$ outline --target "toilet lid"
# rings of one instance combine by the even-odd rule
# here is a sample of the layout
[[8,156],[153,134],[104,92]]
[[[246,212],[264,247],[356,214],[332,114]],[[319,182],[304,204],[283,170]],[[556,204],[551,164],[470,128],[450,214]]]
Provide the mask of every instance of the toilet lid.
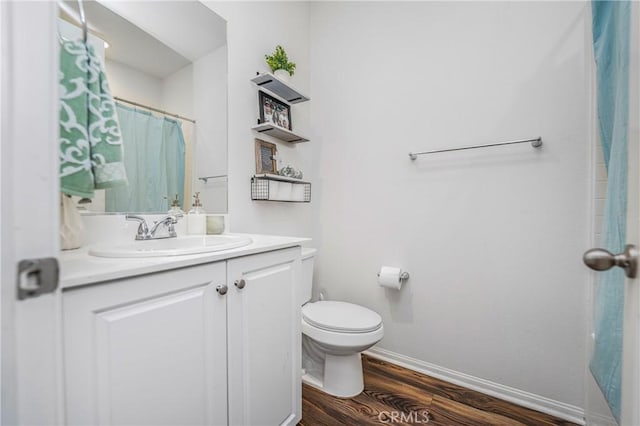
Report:
[[320,301],[313,303],[308,303],[302,307],[302,317],[308,323],[316,327],[330,331],[343,332],[357,332],[361,333],[373,331],[379,329],[382,323],[382,319],[380,315],[371,310],[355,304],[345,302],[333,301]]

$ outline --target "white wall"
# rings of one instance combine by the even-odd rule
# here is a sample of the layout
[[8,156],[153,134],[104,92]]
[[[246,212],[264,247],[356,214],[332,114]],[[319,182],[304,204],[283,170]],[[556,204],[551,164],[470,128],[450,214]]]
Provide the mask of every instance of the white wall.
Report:
[[107,76],[109,80],[109,84],[113,95],[127,100],[160,108],[162,105],[162,93],[163,87],[162,80],[118,62],[106,60],[105,65]]
[[192,118],[194,114],[194,94],[195,90],[194,75],[194,67],[192,63],[161,80],[161,99],[158,107],[172,113]]
[[160,109],[176,114],[192,118],[194,114],[194,95],[195,89],[194,84],[194,65],[189,65],[162,79],[140,71],[129,66],[112,60],[106,60],[106,70],[111,90],[114,96]]
[[[272,52],[277,44],[281,44],[288,53],[290,60],[298,64],[292,83],[302,91],[309,91],[309,3],[299,2],[205,2],[207,6],[227,20],[227,44],[229,51],[229,130],[228,134],[229,166],[229,213],[232,219],[231,230],[235,232],[250,232],[299,236],[311,236],[312,213],[316,200],[312,187],[312,204],[250,201],[250,178],[255,172],[254,138],[258,137],[277,144],[284,161],[303,170],[306,176],[311,175],[311,152],[313,143],[292,145],[264,136],[257,136],[250,128],[255,125],[258,114],[257,88],[249,81],[259,71],[268,71],[263,56]],[[309,129],[308,103],[292,107],[292,119],[294,130],[304,133]]]
[[[194,67],[192,63],[161,80],[161,99],[159,108],[181,116],[197,120],[195,112],[195,107],[196,99],[193,92],[197,93],[195,84]],[[194,141],[195,137],[194,132],[197,125],[185,120],[178,120],[181,124],[185,146],[185,174],[184,197],[182,206],[183,210],[188,211],[192,203],[191,197],[193,182],[193,161]]]
[[[318,2],[311,5],[310,20],[312,143],[314,164],[314,242],[319,248],[315,279],[331,298],[359,303],[382,314],[386,332],[380,347],[406,356],[573,405],[583,406],[585,313],[587,273],[580,256],[588,244],[588,157],[585,64],[585,19],[589,19],[587,4],[575,2],[361,3]],[[541,151],[522,145],[424,156],[411,163],[408,152],[540,136],[545,140]],[[412,276],[400,293],[376,286],[376,273],[382,264],[402,266]]]
[[195,111],[195,117],[198,123],[195,128],[196,136],[195,158],[192,164],[194,190],[199,192],[206,212],[215,213],[227,212],[228,207],[227,184],[227,178],[217,178],[209,180],[205,183],[197,178],[202,177],[227,175],[228,160],[227,119],[227,82],[228,54],[227,47],[224,46],[213,51],[194,62],[193,67],[194,88],[195,88],[193,100]]

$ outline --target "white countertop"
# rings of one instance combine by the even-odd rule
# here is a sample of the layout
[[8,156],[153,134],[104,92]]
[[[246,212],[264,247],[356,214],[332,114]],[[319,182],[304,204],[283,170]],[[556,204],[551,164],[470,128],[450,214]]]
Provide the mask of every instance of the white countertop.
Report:
[[59,257],[60,265],[60,289],[68,288],[162,271],[218,261],[274,250],[298,246],[311,239],[307,238],[245,234],[232,234],[249,236],[254,242],[246,246],[233,249],[190,255],[138,258],[133,259],[96,257],[88,254],[88,248],[83,248],[61,252]]

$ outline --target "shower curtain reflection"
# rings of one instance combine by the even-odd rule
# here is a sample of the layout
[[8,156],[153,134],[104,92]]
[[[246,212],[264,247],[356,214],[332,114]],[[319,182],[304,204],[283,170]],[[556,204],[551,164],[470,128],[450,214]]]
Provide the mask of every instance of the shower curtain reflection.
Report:
[[181,125],[178,121],[165,117],[158,117],[147,111],[136,109],[117,103],[117,111],[120,122],[125,156],[125,166],[129,180],[128,186],[106,190],[106,212],[162,212],[168,210],[167,198],[172,199],[177,193],[182,206],[184,199],[185,162],[185,143]]

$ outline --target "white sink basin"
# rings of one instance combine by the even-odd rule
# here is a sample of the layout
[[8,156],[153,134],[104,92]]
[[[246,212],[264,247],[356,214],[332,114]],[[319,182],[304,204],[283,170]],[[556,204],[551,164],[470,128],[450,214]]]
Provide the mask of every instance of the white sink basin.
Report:
[[184,236],[173,238],[139,241],[133,241],[129,243],[106,245],[99,245],[91,246],[89,250],[89,254],[94,256],[116,258],[132,258],[186,255],[226,250],[245,246],[253,242],[250,237],[235,235],[204,235],[200,236]]

